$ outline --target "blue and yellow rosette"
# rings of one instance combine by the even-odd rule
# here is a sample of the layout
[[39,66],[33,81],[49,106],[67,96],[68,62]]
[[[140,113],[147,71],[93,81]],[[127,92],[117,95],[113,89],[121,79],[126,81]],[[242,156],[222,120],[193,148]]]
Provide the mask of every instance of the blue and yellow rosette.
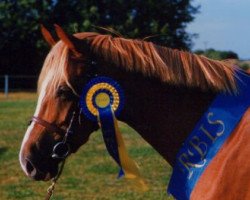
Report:
[[87,84],[84,88],[81,96],[80,103],[82,109],[87,118],[88,118],[93,121],[98,121],[99,111],[101,109],[107,108],[107,107],[111,106],[111,108],[116,116],[118,116],[123,107],[124,103],[124,93],[120,86],[117,82],[110,78],[101,76],[103,77],[97,77],[91,80]]
[[118,83],[112,79],[107,77],[96,77],[87,84],[83,90],[80,101],[80,105],[83,112],[87,118],[93,121],[99,122],[102,131],[105,144],[108,151],[111,156],[116,162],[120,167],[120,172],[118,178],[123,176],[128,179],[132,179],[136,181],[136,185],[143,190],[147,190],[147,187],[139,172],[138,166],[129,156],[126,150],[122,135],[119,130],[117,120],[116,118],[120,113],[124,105],[124,93],[122,89]]

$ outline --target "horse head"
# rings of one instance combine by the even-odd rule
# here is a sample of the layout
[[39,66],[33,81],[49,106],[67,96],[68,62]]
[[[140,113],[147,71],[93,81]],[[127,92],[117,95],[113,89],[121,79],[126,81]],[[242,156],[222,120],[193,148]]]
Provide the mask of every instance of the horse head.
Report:
[[[42,26],[42,32],[47,42],[53,46],[45,61],[38,82],[38,91],[39,95],[36,109],[33,117],[23,139],[19,156],[22,168],[28,176],[36,180],[49,180],[57,174],[59,163],[64,159],[59,156],[53,156],[53,147],[59,142],[65,140],[65,135],[70,131],[74,133],[67,145],[66,154],[76,152],[78,148],[88,140],[89,134],[98,129],[98,124],[90,121],[82,115],[79,106],[79,83],[88,80],[81,77],[86,77],[86,74],[90,75],[90,72],[85,72],[91,63],[87,49],[87,41],[78,39],[77,36],[68,36],[59,26],[55,25],[57,35],[62,40],[56,43],[50,33]],[[63,151],[59,149],[58,151]]]

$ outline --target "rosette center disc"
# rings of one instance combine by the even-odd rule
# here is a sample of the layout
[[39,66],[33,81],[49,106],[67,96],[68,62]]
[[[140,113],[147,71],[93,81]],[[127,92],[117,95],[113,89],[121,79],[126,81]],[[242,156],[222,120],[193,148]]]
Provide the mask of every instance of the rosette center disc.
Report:
[[108,94],[104,92],[100,92],[102,93],[97,94],[94,100],[97,106],[101,108],[104,108],[108,106],[109,104],[110,106],[110,98]]

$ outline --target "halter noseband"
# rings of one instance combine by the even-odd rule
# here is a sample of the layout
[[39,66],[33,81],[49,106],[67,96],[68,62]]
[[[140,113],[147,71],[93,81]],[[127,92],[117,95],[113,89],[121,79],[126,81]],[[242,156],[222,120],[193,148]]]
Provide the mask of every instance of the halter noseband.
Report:
[[61,135],[62,136],[64,136],[66,132],[65,130],[61,128],[54,124],[48,122],[38,117],[34,116],[33,116],[31,120],[32,121],[39,124],[40,125],[46,128],[47,131],[53,133],[55,132]]

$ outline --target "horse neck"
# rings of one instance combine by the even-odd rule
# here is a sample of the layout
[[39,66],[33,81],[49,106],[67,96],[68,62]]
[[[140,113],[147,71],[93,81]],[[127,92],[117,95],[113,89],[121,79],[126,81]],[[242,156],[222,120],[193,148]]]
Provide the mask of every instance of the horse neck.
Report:
[[123,88],[125,93],[125,105],[121,114],[118,119],[126,123],[134,129],[157,151],[172,165],[173,165],[177,153],[183,143],[188,135],[193,129],[195,125],[205,111],[215,95],[213,92],[204,92],[198,88],[194,89],[178,86],[171,86],[167,84],[151,78],[146,78],[137,73],[126,72],[119,70],[111,70],[109,69],[105,75],[113,78],[118,81]]

